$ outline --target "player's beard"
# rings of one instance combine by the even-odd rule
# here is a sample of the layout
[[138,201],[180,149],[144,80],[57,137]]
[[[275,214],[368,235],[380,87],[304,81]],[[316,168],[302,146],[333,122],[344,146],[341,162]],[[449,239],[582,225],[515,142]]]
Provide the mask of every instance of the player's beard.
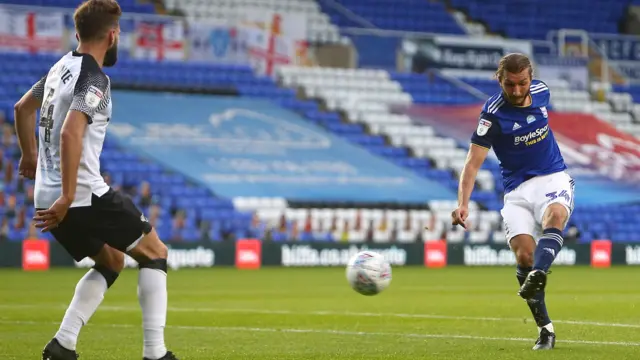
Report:
[[108,49],[105,55],[103,62],[103,66],[106,67],[111,67],[115,65],[117,61],[118,55],[118,41],[116,41],[112,46],[112,47]]
[[524,96],[516,97],[512,95],[504,94],[507,98],[507,99],[512,105],[519,106],[523,106],[527,99],[530,95],[530,92],[527,92]]

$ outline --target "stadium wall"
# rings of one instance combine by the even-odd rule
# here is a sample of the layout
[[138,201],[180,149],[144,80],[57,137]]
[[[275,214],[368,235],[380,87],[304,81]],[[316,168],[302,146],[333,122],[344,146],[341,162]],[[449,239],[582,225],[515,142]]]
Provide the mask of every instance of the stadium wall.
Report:
[[[439,268],[451,265],[474,266],[515,266],[515,256],[505,245],[489,244],[448,244],[444,241],[434,241],[422,243],[368,244],[335,243],[319,242],[266,242],[256,239],[243,239],[236,242],[176,243],[170,244],[168,263],[172,269],[203,267],[234,266],[241,269],[257,269],[264,266],[301,267],[320,267],[345,266],[349,258],[357,252],[367,249],[378,251],[386,257],[393,266],[422,266],[430,268]],[[43,240],[28,239],[22,242],[0,242],[0,267],[22,268],[27,271],[34,270],[46,270],[59,267],[89,267],[93,265],[92,260],[86,259],[78,263],[73,260],[59,244]],[[640,265],[640,243],[613,243],[609,240],[596,240],[589,244],[566,244],[556,260],[553,266],[577,266],[608,267],[612,265]],[[134,267],[138,264],[128,256],[126,262],[127,267]]]

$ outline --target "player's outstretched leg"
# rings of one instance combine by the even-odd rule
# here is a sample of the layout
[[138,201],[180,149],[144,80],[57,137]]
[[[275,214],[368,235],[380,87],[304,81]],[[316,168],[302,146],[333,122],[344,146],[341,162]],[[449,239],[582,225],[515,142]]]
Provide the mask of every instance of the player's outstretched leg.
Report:
[[563,230],[569,215],[566,207],[562,204],[554,203],[549,206],[545,211],[543,217],[543,235],[539,241],[534,253],[534,259],[533,270],[528,274],[526,279],[519,292],[520,296],[527,300],[531,299],[540,291],[545,291],[547,280],[547,275],[552,264],[558,254],[561,250],[563,245]]
[[91,257],[96,263],[77,284],[73,298],[65,314],[60,327],[54,338],[44,348],[42,355],[42,360],[74,360],[78,358],[76,351],[76,345],[81,328],[87,323],[101,303],[107,290],[111,287],[124,267],[124,254],[106,244],[97,256]]
[[168,249],[160,239],[154,229],[149,234],[145,235],[140,241],[129,253],[139,264],[138,295],[143,317],[144,346],[143,355],[143,360],[178,360],[172,352],[168,351],[165,345],[164,330],[166,325],[167,301],[167,265]]
[[[531,299],[527,300],[527,304],[532,314],[538,328],[539,336],[533,349],[535,350],[548,349],[552,349],[555,345],[555,336],[553,326],[546,307],[544,291],[538,291]],[[535,242],[531,236],[527,235],[519,235],[510,240],[511,249],[516,253],[517,267],[516,274],[520,287],[524,284],[528,275],[532,271],[533,259],[533,254],[535,247]]]

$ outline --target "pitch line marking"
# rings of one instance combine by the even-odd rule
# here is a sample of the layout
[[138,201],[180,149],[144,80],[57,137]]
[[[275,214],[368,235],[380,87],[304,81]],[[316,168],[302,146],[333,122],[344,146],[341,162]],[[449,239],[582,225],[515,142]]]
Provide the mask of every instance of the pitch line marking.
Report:
[[[440,334],[383,332],[351,331],[324,329],[273,328],[249,327],[197,326],[171,325],[167,329],[173,329],[199,331],[214,331],[223,332],[227,331],[248,332],[277,333],[308,334],[323,334],[349,336],[359,336],[364,337],[373,336],[394,337],[420,339],[443,339],[493,341],[529,342],[533,341],[529,338],[507,337],[490,337],[469,335],[453,334]],[[640,346],[640,342],[622,342],[600,341],[578,340],[559,340],[558,343],[576,344],[635,347]],[[58,323],[54,322],[20,321],[0,320],[0,324],[21,325],[58,325]],[[97,327],[128,328],[133,328],[137,329],[140,327],[129,324],[90,324],[86,326]]]
[[[328,311],[298,311],[243,308],[210,308],[204,307],[200,308],[168,307],[168,312],[181,312],[194,313],[201,312],[224,313],[240,313],[274,315],[328,316],[371,317],[392,317],[416,319],[431,319],[461,321],[490,321],[494,322],[513,321],[522,322],[524,318],[506,317],[452,316],[447,315],[411,313],[387,313]],[[640,324],[618,323],[591,321],[567,320],[553,320],[554,323],[581,326],[632,328],[640,328]],[[0,308],[16,309],[25,308],[45,308],[58,307],[61,309],[65,309],[69,306],[65,304],[0,304]],[[126,306],[119,306],[101,305],[97,311],[140,311],[140,307]]]

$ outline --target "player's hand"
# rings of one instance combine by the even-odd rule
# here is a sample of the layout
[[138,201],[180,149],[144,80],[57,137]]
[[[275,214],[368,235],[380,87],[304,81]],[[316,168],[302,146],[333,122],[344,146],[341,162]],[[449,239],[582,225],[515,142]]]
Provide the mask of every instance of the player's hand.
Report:
[[29,156],[22,155],[19,162],[19,172],[18,170],[19,175],[31,180],[35,179],[36,170],[37,166],[37,155]]
[[468,218],[469,212],[468,208],[465,206],[460,206],[452,212],[452,225],[459,225],[463,227],[465,229],[467,229],[466,219]]
[[35,226],[42,229],[42,232],[47,232],[57,227],[63,220],[72,202],[67,198],[61,195],[54,203],[49,209],[45,210],[36,211],[34,218],[36,222]]

